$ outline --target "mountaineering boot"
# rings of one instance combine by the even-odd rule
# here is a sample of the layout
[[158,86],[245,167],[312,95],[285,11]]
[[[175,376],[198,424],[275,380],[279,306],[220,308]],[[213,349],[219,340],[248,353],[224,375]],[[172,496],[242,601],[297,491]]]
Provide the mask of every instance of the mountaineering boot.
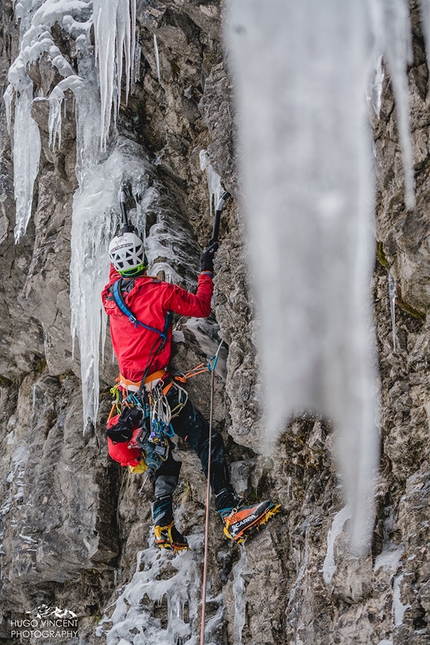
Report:
[[160,549],[163,548],[176,551],[189,549],[188,543],[186,539],[176,528],[173,521],[167,526],[154,526],[155,539],[155,543]]
[[229,512],[229,509],[220,512],[224,525],[224,532],[227,537],[238,543],[242,543],[248,536],[252,530],[257,529],[266,522],[280,510],[280,504],[276,505],[269,500],[254,504],[256,505],[236,507]]
[[155,543],[157,547],[173,550],[187,550],[189,547],[186,539],[176,528],[174,524],[172,505],[172,495],[167,495],[154,500],[152,507],[152,512],[154,523]]

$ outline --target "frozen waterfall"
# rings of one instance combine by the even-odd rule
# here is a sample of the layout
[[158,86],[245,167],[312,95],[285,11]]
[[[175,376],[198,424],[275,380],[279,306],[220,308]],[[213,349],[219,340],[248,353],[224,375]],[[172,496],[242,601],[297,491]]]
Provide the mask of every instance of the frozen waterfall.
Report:
[[[38,126],[31,116],[33,101],[42,98],[49,99],[49,141],[53,148],[61,146],[62,113],[66,89],[74,93],[76,118],[76,173],[79,184],[73,203],[71,275],[71,335],[79,339],[85,427],[88,420],[94,422],[97,416],[99,392],[99,362],[106,326],[101,310],[100,291],[106,281],[108,264],[107,249],[109,239],[114,233],[117,220],[112,216],[117,206],[120,182],[129,177],[130,157],[117,145],[108,155],[105,151],[110,124],[112,102],[114,98],[119,109],[123,54],[125,59],[126,91],[128,95],[132,68],[135,58],[135,0],[104,3],[94,0],[25,0],[15,5],[15,17],[20,20],[20,51],[9,72],[9,84],[5,96],[9,125],[13,121],[13,146],[16,211],[15,241],[24,234],[31,215],[34,181],[37,176],[41,146]],[[47,97],[35,97],[33,84],[27,72],[27,66],[43,55],[47,55],[63,78]],[[57,22],[76,42],[78,73],[71,67],[54,42],[51,28]],[[133,166],[133,180],[142,194],[147,187],[139,184],[143,172],[141,163],[138,169]],[[97,49],[97,69],[90,32],[94,21]]]

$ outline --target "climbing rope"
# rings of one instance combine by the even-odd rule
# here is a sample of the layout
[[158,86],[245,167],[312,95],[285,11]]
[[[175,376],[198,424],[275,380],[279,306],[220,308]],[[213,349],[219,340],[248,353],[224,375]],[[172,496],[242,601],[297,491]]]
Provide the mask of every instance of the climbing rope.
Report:
[[220,351],[223,341],[221,341],[216,353],[210,360],[207,366],[207,370],[211,373],[211,385],[210,406],[209,429],[208,457],[207,472],[206,500],[204,538],[203,576],[202,589],[202,605],[201,622],[200,645],[204,645],[205,618],[206,600],[207,574],[208,541],[209,527],[210,490],[211,464],[212,434],[214,408],[214,397],[215,375],[215,369],[217,364],[219,351]]
[[210,408],[209,431],[208,458],[206,497],[205,522],[204,535],[204,548],[203,571],[202,594],[201,632],[200,635],[200,645],[204,645],[205,616],[206,600],[207,572],[208,539],[209,527],[210,486],[211,464],[212,433],[214,398],[214,368],[211,372],[211,389]]

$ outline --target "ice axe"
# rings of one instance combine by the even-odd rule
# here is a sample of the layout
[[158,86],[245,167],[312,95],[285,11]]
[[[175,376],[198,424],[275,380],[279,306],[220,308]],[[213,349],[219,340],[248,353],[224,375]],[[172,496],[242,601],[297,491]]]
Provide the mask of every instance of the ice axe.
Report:
[[217,206],[216,206],[214,222],[212,236],[208,244],[208,248],[217,242],[218,242],[220,223],[221,213],[225,203],[228,198],[231,197],[230,193],[227,191],[225,191],[219,200]]
[[119,197],[121,213],[121,223],[120,234],[127,233],[132,232],[130,233],[135,233],[136,230],[134,226],[129,223],[127,211],[126,206],[126,201],[128,188],[128,184],[123,184],[121,188]]

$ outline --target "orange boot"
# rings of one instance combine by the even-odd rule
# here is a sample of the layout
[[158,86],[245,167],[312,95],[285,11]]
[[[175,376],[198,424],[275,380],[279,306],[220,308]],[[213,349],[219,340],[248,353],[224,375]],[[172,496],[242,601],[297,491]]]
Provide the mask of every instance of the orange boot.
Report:
[[265,523],[280,510],[280,505],[276,505],[269,500],[268,500],[249,506],[236,507],[228,514],[224,515],[222,511],[220,513],[222,517],[224,525],[224,532],[227,537],[238,543],[242,543],[247,538],[251,531],[258,528]]

